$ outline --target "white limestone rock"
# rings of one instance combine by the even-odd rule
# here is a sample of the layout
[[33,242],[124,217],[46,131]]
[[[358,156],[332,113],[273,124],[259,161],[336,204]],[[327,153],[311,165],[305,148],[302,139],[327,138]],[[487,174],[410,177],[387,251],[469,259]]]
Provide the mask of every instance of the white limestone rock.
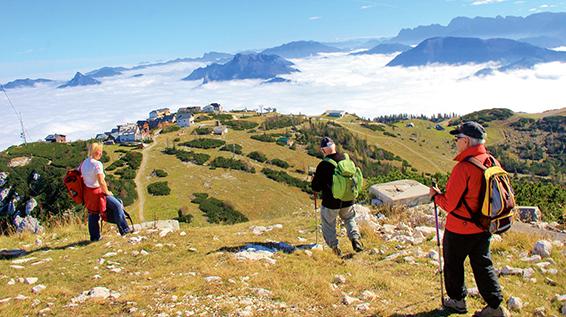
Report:
[[509,310],[517,312],[519,312],[521,311],[523,307],[523,303],[521,299],[517,297],[512,296],[508,299],[507,304],[507,306]]
[[535,244],[531,253],[539,255],[543,258],[549,257],[551,254],[552,249],[552,245],[550,241],[544,240],[540,240],[535,243]]

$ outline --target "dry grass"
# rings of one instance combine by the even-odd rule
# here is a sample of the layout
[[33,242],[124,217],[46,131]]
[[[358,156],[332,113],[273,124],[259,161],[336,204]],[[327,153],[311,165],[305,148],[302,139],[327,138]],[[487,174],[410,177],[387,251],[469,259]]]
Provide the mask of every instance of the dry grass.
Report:
[[[0,248],[26,248],[37,261],[49,257],[53,260],[35,267],[25,262],[23,270],[10,269],[11,261],[0,260],[2,299],[22,294],[30,297],[22,301],[12,300],[0,306],[0,315],[13,316],[36,314],[50,303],[53,314],[59,316],[124,315],[134,305],[139,308],[134,317],[144,312],[150,316],[163,312],[174,315],[178,311],[197,310],[207,306],[211,309],[209,314],[230,315],[246,305],[228,302],[216,308],[211,308],[223,299],[240,296],[256,298],[253,288],[265,288],[272,292],[267,301],[295,306],[295,310],[271,311],[255,315],[333,316],[360,315],[393,316],[420,314],[434,317],[440,300],[436,264],[426,259],[417,259],[417,264],[411,264],[400,258],[394,261],[383,260],[386,256],[399,251],[399,244],[385,242],[376,234],[363,227],[365,247],[384,250],[383,255],[364,252],[349,259],[336,258],[328,249],[313,252],[312,257],[301,251],[290,254],[277,254],[273,266],[264,262],[239,261],[229,252],[215,252],[222,248],[240,246],[250,242],[285,241],[294,245],[302,244],[300,237],[314,244],[314,218],[305,215],[229,226],[212,226],[197,228],[183,225],[186,236],[172,233],[161,239],[157,233],[142,233],[147,239],[138,244],[130,244],[127,239],[117,236],[114,228],[105,225],[103,241],[86,245],[77,244],[88,237],[86,225],[71,225],[51,229],[41,237],[44,245],[36,247],[33,235],[17,235],[13,237],[0,237]],[[558,305],[549,301],[557,293],[564,293],[561,286],[552,287],[544,283],[545,275],[536,269],[536,283],[526,281],[521,277],[500,277],[505,296],[518,296],[529,303],[522,312],[527,316],[537,307],[542,306],[558,315]],[[537,238],[511,233],[492,246],[496,267],[510,266],[527,267],[526,263],[519,261],[520,254],[530,249]],[[95,286],[104,286],[123,294],[118,300],[86,302],[77,307],[65,307],[73,297]],[[348,306],[341,304],[342,292],[357,297],[365,290],[372,290],[378,297],[370,302],[370,311],[362,314],[354,309],[356,305]],[[39,277],[39,282],[48,288],[36,296],[30,292],[32,286],[19,283],[8,287],[6,283],[13,277]],[[566,258],[558,249],[552,255],[559,273],[551,277],[560,285],[565,285]],[[248,228],[252,225],[268,225],[280,222],[284,227],[256,237]],[[347,281],[336,290],[330,286],[336,274],[344,275]],[[109,261],[119,262],[123,273],[112,273],[106,267]],[[479,298],[468,298],[470,309],[482,308],[483,304]],[[436,248],[434,241],[429,241],[418,247],[425,252]],[[203,278],[207,276],[221,276],[221,284],[208,283]],[[343,251],[352,252],[346,237],[340,236]],[[106,263],[102,265],[97,261],[111,251],[119,254],[105,259]],[[467,285],[474,286],[470,267],[467,265]],[[144,249],[151,253],[146,256],[134,256],[130,253]],[[193,304],[182,300],[188,296],[198,297],[198,304]],[[30,303],[36,298],[42,302],[35,306]],[[189,252],[188,248],[196,248],[197,252]],[[172,300],[173,294],[179,298],[177,302]],[[97,274],[102,277],[97,280],[92,277]],[[410,251],[417,247],[404,246]]]

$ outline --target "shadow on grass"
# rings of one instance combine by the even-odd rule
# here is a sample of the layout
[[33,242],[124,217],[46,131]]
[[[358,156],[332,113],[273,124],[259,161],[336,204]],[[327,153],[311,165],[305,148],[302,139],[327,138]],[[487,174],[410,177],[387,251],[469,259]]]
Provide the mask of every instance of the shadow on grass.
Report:
[[248,242],[238,246],[225,246],[213,251],[208,252],[207,254],[210,254],[218,252],[226,252],[235,253],[247,250],[253,249],[257,251],[279,252],[280,251],[289,254],[299,250],[307,250],[316,247],[316,244],[310,244],[292,245],[285,242]]
[[396,314],[398,313],[388,316],[391,317],[440,317],[449,316],[455,313],[453,313],[453,312],[439,308],[424,312],[423,312],[412,314]]
[[88,245],[93,242],[87,240],[83,240],[71,243],[66,245],[55,247],[43,247],[29,251],[30,252],[20,249],[16,249],[4,250],[0,251],[0,260],[8,260],[13,259],[24,256],[30,255],[36,252],[64,250],[70,248],[78,247],[82,247]]

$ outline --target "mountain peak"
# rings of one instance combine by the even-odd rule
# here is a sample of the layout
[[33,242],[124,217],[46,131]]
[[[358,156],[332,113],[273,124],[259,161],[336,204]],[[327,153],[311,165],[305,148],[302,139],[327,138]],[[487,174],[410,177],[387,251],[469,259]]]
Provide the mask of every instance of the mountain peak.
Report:
[[231,61],[223,65],[215,63],[195,70],[188,76],[182,80],[193,80],[204,79],[203,84],[212,81],[221,81],[241,79],[267,79],[272,78],[280,74],[286,74],[298,71],[292,67],[292,63],[279,56],[259,53],[260,54],[240,54],[235,55]]
[[63,88],[81,86],[93,85],[97,85],[101,83],[101,82],[87,75],[83,75],[81,72],[77,72],[73,78],[71,80],[64,84],[56,88]]

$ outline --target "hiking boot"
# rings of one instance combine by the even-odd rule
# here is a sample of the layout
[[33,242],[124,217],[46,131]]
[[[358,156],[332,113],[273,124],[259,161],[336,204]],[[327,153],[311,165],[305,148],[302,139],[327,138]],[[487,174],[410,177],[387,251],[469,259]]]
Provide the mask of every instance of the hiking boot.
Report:
[[355,252],[360,252],[364,250],[363,246],[360,240],[358,239],[354,239],[350,242],[352,242],[352,246]]
[[487,306],[480,310],[476,311],[473,316],[476,317],[507,317],[511,316],[509,312],[505,307],[499,306],[499,307],[495,309],[490,307],[491,306]]
[[467,313],[467,307],[465,299],[457,300],[447,297],[445,297],[443,303],[443,307],[450,309],[458,313]]
[[333,247],[332,250],[335,255],[339,257],[343,256],[342,255],[342,253],[341,249],[337,246],[335,247]]

